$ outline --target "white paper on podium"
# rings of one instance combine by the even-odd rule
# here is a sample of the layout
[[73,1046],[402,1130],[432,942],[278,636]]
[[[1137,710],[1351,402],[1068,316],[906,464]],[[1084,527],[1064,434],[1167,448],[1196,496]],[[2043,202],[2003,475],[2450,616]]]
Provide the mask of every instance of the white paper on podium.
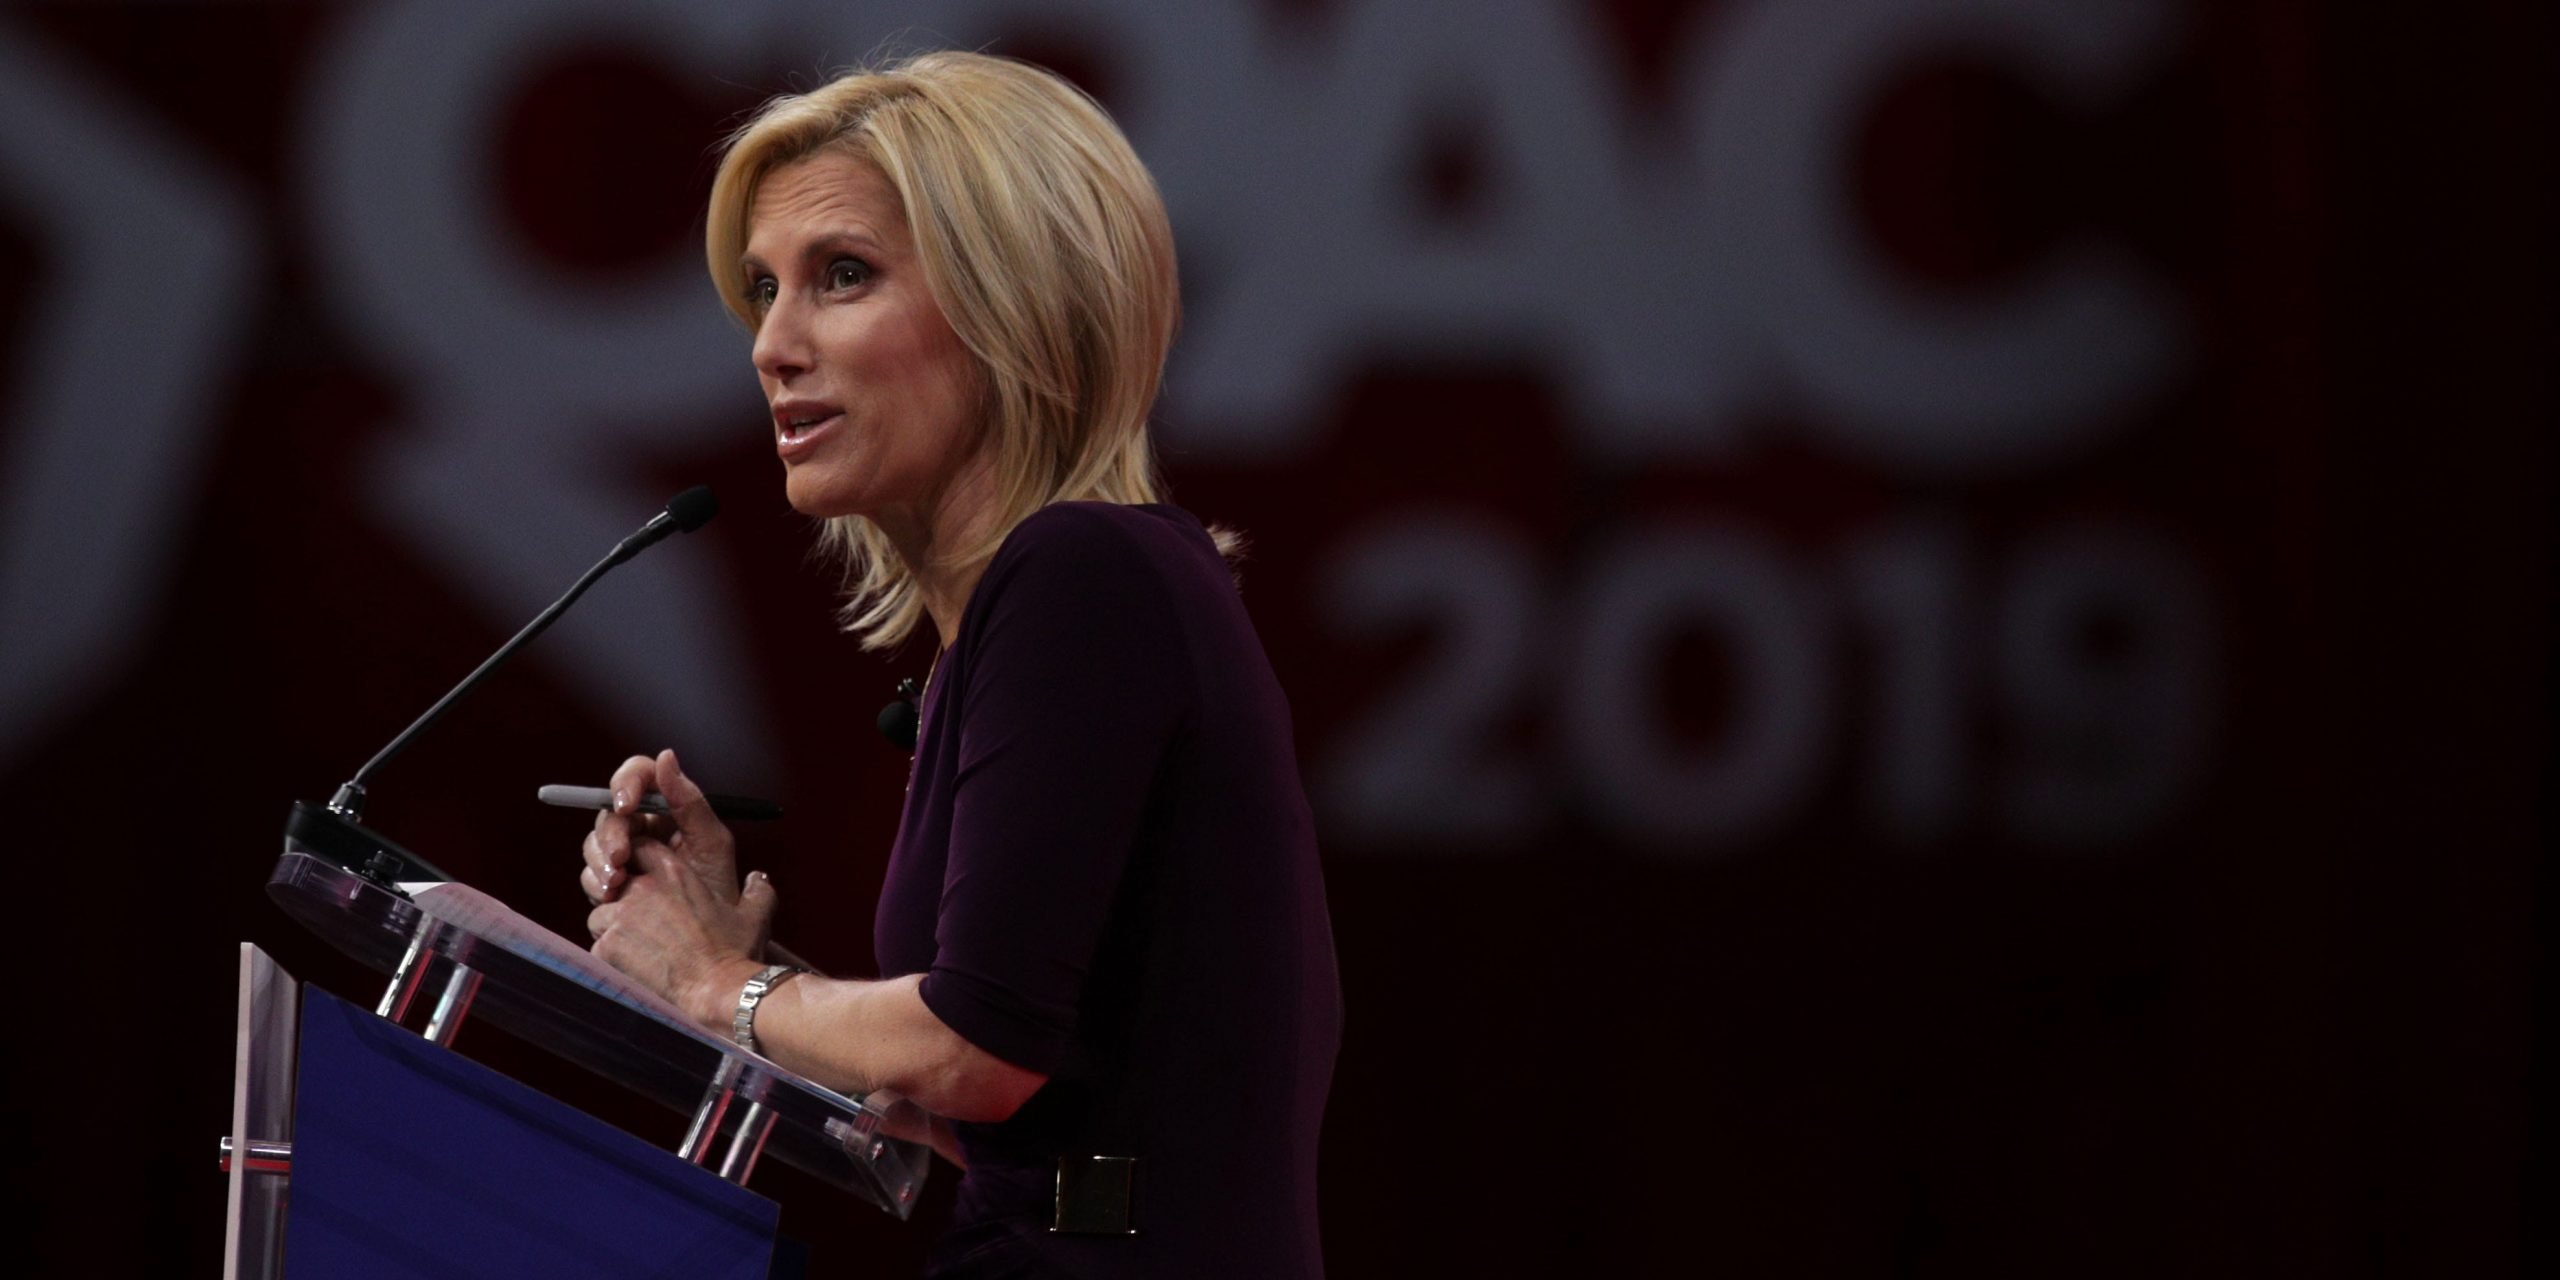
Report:
[[725,1046],[727,1042],[698,1026],[670,1002],[641,986],[585,949],[525,917],[488,894],[458,882],[404,882],[400,886],[424,911],[625,1005],[650,1014],[709,1043]]

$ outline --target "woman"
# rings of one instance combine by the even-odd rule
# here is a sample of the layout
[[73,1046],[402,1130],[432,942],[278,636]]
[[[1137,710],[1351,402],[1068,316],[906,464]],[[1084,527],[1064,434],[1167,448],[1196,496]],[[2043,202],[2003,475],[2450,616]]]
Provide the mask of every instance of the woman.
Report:
[[[776,891],[761,874],[737,881],[731,841],[671,752],[626,761],[585,850],[596,954],[785,1066],[850,1094],[893,1089],[948,1120],[967,1170],[931,1275],[1319,1275],[1314,1150],[1340,1029],[1331,937],[1285,702],[1235,591],[1218,534],[1162,504],[1145,427],[1179,309],[1170,228],[1152,181],[1103,111],[1053,74],[1001,58],[937,52],[773,102],[732,140],[714,185],[706,230],[710,265],[725,301],[749,327],[792,506],[817,518],[849,567],[848,628],[882,649],[929,624],[938,639],[907,796],[874,925],[879,982],[773,972],[764,949]],[[632,812],[655,789],[674,807],[663,820]],[[1125,1218],[1111,1180],[1134,1171]]]

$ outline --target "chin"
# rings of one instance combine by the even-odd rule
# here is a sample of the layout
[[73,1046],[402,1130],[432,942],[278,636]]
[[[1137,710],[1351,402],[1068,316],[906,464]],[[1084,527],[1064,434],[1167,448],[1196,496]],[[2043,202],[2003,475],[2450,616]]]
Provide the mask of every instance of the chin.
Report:
[[854,495],[832,491],[824,486],[804,486],[786,483],[785,499],[798,514],[818,519],[824,519],[863,514],[863,506]]
[[824,520],[863,514],[860,510],[848,504],[828,501],[791,499],[789,504],[798,514],[815,519]]

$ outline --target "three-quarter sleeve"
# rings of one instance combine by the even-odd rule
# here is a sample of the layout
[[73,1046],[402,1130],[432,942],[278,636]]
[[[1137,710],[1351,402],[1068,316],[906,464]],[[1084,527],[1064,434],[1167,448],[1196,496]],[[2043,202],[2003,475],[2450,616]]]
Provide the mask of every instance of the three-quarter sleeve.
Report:
[[923,981],[922,999],[937,1017],[978,1048],[1026,1069],[1055,1075],[1073,1040],[1083,988],[1148,809],[1152,786],[1185,714],[1190,659],[1165,585],[1124,529],[1090,511],[1052,506],[1019,525],[973,595],[958,690],[946,690],[942,704],[958,711],[958,769],[932,967]]

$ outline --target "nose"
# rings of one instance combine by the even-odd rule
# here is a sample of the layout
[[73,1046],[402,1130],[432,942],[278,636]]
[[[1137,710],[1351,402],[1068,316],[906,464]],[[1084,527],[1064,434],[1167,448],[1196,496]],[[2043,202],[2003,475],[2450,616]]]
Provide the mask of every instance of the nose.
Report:
[[799,308],[792,306],[787,294],[769,306],[757,328],[751,351],[752,363],[762,377],[777,384],[787,383],[810,367],[811,360],[805,323]]

